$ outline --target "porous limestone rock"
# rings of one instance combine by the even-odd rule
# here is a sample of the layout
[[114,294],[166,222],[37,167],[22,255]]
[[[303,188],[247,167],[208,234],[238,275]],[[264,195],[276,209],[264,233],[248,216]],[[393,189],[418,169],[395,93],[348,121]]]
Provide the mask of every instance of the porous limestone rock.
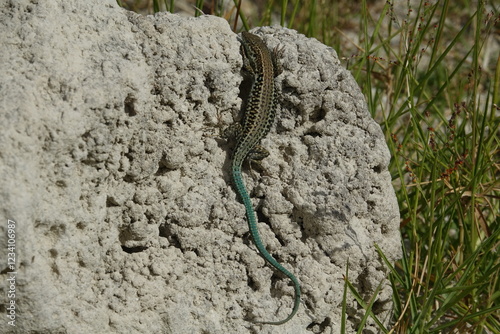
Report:
[[[229,167],[232,144],[219,136],[219,129],[241,118],[241,102],[249,83],[244,83],[240,94],[242,58],[238,39],[225,20],[215,17],[184,18],[166,13],[144,17],[120,8],[114,0],[62,1],[37,1],[19,0],[0,3],[0,125],[0,186],[1,296],[7,297],[9,270],[7,266],[7,219],[15,220],[16,274],[16,328],[2,320],[1,333],[339,333],[345,269],[349,261],[349,279],[367,301],[382,282],[373,312],[388,324],[390,318],[392,291],[385,279],[388,271],[374,248],[377,244],[391,262],[400,257],[399,212],[387,167],[390,157],[380,128],[369,115],[363,96],[351,75],[341,65],[334,50],[289,29],[265,28],[255,30],[272,49],[278,45],[285,50],[280,60],[285,71],[276,79],[280,93],[277,122],[262,144],[271,152],[260,167],[244,168],[244,177],[259,218],[260,230],[268,251],[301,281],[303,292],[301,308],[290,322],[278,327],[252,324],[244,319],[281,320],[292,310],[293,290],[288,279],[265,264],[249,238],[244,209],[230,183]],[[348,333],[354,333],[364,312],[348,293]],[[364,333],[379,332],[370,317]]]

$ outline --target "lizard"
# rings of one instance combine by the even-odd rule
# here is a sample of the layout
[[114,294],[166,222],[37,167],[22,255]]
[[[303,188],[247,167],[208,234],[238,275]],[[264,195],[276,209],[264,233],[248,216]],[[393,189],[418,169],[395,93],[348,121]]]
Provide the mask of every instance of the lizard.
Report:
[[237,192],[245,207],[248,226],[254,243],[262,257],[272,266],[290,279],[294,286],[294,303],[292,311],[285,319],[278,321],[251,321],[255,323],[274,325],[281,325],[292,319],[297,312],[300,304],[301,288],[298,279],[278,262],[266,249],[259,234],[256,216],[247,190],[242,177],[242,164],[247,158],[251,161],[259,161],[268,156],[269,152],[260,146],[260,142],[269,132],[276,116],[277,96],[274,79],[282,72],[281,64],[277,61],[283,52],[283,48],[279,49],[277,47],[271,52],[261,38],[254,34],[247,32],[242,32],[241,49],[243,56],[243,68],[249,72],[253,79],[247,103],[245,108],[242,122],[235,124],[233,131],[236,139],[236,144],[232,153],[231,170],[232,179]]

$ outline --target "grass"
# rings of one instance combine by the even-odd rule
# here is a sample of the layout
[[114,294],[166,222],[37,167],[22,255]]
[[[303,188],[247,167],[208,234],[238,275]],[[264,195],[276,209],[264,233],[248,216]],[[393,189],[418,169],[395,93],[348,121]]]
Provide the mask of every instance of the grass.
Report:
[[[392,329],[380,331],[399,333],[495,333],[500,331],[498,274],[500,270],[498,244],[500,239],[499,216],[499,140],[498,93],[500,58],[485,59],[484,53],[488,40],[499,24],[498,12],[486,9],[484,1],[476,3],[474,10],[464,12],[446,0],[437,2],[422,2],[415,8],[408,7],[407,15],[402,18],[397,16],[391,3],[387,3],[379,17],[370,16],[365,2],[362,7],[361,32],[359,39],[363,44],[349,66],[363,90],[371,113],[382,125],[393,158],[389,167],[392,174],[401,212],[401,233],[405,245],[403,258],[393,269],[390,263],[385,264],[392,270],[389,277],[394,290],[395,325]],[[484,60],[490,61],[491,68],[483,66]]]
[[[401,212],[401,229],[404,257],[395,264],[386,261],[389,279],[394,291],[393,326],[386,329],[371,311],[376,294],[366,302],[346,279],[346,289],[367,311],[363,323],[371,316],[382,333],[500,333],[500,263],[499,259],[500,227],[499,135],[500,113],[500,60],[497,35],[500,30],[500,6],[493,1],[412,1],[384,2],[376,1],[271,1],[257,9],[256,14],[246,16],[240,9],[241,3],[237,0],[227,11],[213,5],[213,13],[228,19],[233,26],[243,23],[244,30],[254,26],[280,23],[334,47],[363,90],[371,114],[381,125],[393,158],[389,166]],[[173,2],[168,2],[166,7],[158,2],[155,8],[173,8]],[[201,2],[197,2],[198,8],[205,8]]]

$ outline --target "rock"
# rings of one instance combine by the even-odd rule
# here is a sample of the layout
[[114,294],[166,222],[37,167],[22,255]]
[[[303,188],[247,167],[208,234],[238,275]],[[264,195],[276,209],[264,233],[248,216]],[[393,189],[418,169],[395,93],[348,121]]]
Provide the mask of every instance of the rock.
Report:
[[[292,310],[293,290],[288,279],[266,265],[250,241],[243,208],[230,184],[229,165],[232,143],[217,137],[218,128],[240,118],[241,58],[238,39],[224,19],[214,17],[186,18],[166,13],[143,17],[119,8],[114,1],[93,0],[76,2],[19,0],[0,4],[1,45],[0,54],[0,103],[1,107],[0,158],[1,245],[7,245],[7,218],[15,221],[16,327],[7,326],[6,333],[252,333],[278,333],[339,332],[345,269],[349,260],[349,279],[367,301],[381,282],[383,287],[373,312],[388,324],[390,317],[392,290],[385,279],[387,270],[373,247],[377,243],[391,262],[400,258],[399,212],[387,167],[390,157],[380,128],[369,115],[363,96],[349,72],[342,68],[334,50],[285,28],[256,29],[271,49],[280,44],[285,51],[281,60],[284,70],[277,80],[281,95],[276,124],[262,144],[271,152],[258,169],[245,168],[244,177],[258,215],[260,231],[268,250],[302,282],[302,304],[296,317],[283,326],[254,325],[244,319],[276,321],[283,318]],[[349,294],[347,333],[353,333],[364,312]],[[12,270],[4,266],[0,277],[4,283]],[[7,259],[7,247],[2,247],[1,259]],[[1,284],[2,295],[6,297],[8,286]],[[365,327],[377,331],[371,322]]]

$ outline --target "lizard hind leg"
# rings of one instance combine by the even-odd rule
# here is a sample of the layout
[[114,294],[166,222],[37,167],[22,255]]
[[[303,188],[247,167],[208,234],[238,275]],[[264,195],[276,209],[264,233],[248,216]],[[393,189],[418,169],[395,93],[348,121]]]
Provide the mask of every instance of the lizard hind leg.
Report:
[[250,170],[253,171],[253,166],[257,166],[258,169],[263,169],[262,166],[262,160],[268,156],[269,156],[269,151],[262,146],[260,145],[256,145],[248,155],[247,160],[248,158]]
[[268,156],[269,156],[269,151],[262,146],[260,145],[256,145],[248,155],[248,159],[253,162],[259,163],[265,158]]
[[229,139],[238,138],[242,131],[242,127],[240,123],[233,123],[220,131],[220,135],[222,138]]

